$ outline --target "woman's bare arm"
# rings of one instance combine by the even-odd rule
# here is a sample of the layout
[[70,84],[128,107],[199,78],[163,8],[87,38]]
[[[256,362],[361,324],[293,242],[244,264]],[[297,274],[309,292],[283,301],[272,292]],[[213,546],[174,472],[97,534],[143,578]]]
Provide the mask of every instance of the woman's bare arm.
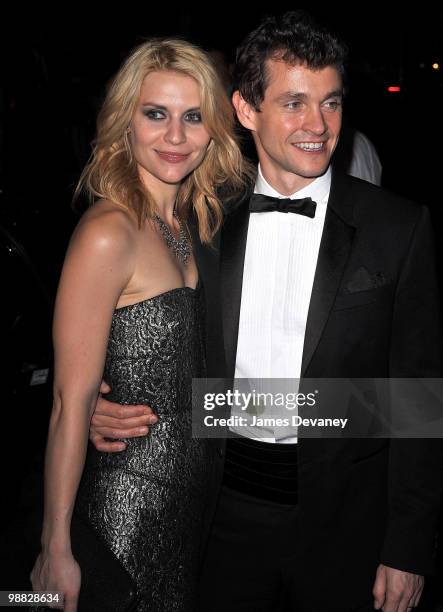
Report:
[[70,557],[70,523],[77,490],[85,460],[90,420],[94,409],[101,382],[112,315],[120,295],[131,279],[134,264],[133,241],[133,227],[126,213],[115,210],[106,210],[101,214],[87,214],[74,233],[65,261],[57,295],[53,329],[55,357],[54,401],[50,420],[45,467],[45,511],[42,538],[42,556],[46,561],[46,570],[37,563],[33,571],[33,585],[44,590],[63,590],[52,580],[62,581],[59,570],[48,567],[48,560],[65,559]]

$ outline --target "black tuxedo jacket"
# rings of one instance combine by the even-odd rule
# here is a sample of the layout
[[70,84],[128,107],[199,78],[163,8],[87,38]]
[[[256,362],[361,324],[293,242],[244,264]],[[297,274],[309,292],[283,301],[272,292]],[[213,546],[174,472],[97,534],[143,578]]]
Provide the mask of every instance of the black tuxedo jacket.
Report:
[[[302,361],[302,376],[308,378],[334,378],[441,377],[438,295],[431,230],[426,208],[404,200],[366,182],[334,172],[309,310]],[[432,572],[435,528],[443,479],[441,441],[414,439],[299,439],[299,500],[300,534],[294,546],[299,561],[293,572],[300,595],[300,608],[308,610],[328,610],[332,600],[340,603],[337,609],[344,610],[369,600],[378,563],[420,574]],[[249,192],[233,207],[212,247],[196,246],[197,263],[206,294],[208,376],[231,378],[234,373],[241,297],[243,268],[249,217]],[[217,440],[210,515],[215,506],[223,469],[224,440]]]

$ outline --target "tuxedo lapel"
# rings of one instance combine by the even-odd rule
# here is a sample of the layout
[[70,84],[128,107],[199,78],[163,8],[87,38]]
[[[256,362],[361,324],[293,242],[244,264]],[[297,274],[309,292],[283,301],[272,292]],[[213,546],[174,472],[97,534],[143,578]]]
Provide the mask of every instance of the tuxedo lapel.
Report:
[[201,243],[199,234],[198,229],[198,223],[193,213],[188,220],[188,226],[189,232],[191,236],[193,252],[198,272],[199,282],[203,280],[202,278],[201,261],[204,255],[203,252],[203,246]]
[[194,254],[199,274],[199,283],[201,283],[205,298],[206,357],[207,375],[211,378],[222,378],[226,376],[224,342],[222,333],[219,274],[220,260],[219,262],[220,231],[213,238],[210,245],[202,244],[199,237],[197,219],[190,217],[189,227],[192,238]]
[[323,332],[336,296],[345,266],[351,250],[355,229],[352,222],[353,208],[352,195],[346,187],[346,178],[333,171],[328,205],[315,275],[309,310],[305,335],[301,373],[303,377],[311,361]]
[[213,291],[212,285],[218,282],[218,277],[213,277],[218,268],[218,257],[220,237],[220,231],[213,238],[210,245],[202,244],[199,234],[198,227],[198,221],[193,215],[189,220],[188,225],[192,240],[193,250],[198,271],[199,279],[205,290]]
[[222,230],[221,239],[221,267],[220,272],[222,312],[225,351],[228,376],[234,376],[237,345],[241,298],[244,262],[249,221],[249,212],[248,205],[250,193],[234,211],[228,215]]

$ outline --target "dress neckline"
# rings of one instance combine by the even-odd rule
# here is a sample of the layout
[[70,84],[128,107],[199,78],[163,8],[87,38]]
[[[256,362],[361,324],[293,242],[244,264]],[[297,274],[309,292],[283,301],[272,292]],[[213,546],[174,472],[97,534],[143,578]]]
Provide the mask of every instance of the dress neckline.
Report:
[[143,304],[149,302],[176,292],[185,291],[183,292],[189,291],[192,293],[197,293],[200,288],[200,279],[199,279],[195,288],[187,286],[179,287],[174,288],[163,292],[154,296],[123,306],[116,308],[115,311],[116,312]]

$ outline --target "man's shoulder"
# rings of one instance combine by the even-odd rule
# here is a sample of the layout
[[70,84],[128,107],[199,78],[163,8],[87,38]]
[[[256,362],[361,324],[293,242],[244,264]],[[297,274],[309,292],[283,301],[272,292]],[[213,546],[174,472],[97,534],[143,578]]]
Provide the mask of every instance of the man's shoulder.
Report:
[[423,212],[424,206],[384,188],[373,184],[361,179],[347,175],[340,175],[339,180],[345,189],[347,197],[351,198],[354,206],[354,216],[356,221],[363,221],[370,218],[379,222],[399,223],[416,222]]
[[224,214],[229,215],[248,204],[250,198],[254,190],[255,178],[250,176],[244,177],[244,182],[241,188],[233,189],[231,185],[227,183],[218,191],[218,195],[223,205]]

